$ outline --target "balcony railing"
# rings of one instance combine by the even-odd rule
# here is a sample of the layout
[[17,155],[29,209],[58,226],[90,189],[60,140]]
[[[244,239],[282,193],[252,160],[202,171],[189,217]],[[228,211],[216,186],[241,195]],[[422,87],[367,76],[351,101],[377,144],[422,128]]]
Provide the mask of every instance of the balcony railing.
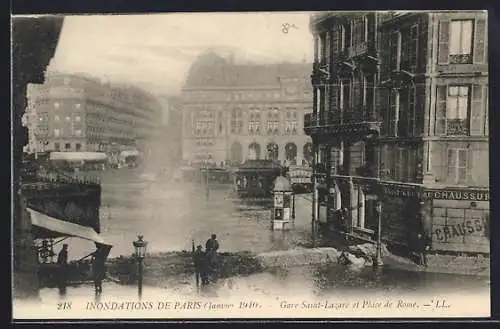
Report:
[[361,42],[363,43],[359,43],[352,46],[348,49],[348,55],[349,57],[353,57],[361,55],[367,52],[368,50],[368,43],[366,42]]
[[352,110],[346,110],[342,112],[328,112],[315,114],[309,113],[304,116],[304,129],[307,135],[309,134],[313,128],[339,128],[340,130],[345,127],[360,127],[360,130],[379,130],[382,120],[371,112],[366,109],[354,111]]
[[446,122],[446,134],[449,136],[464,136],[469,135],[469,130],[468,121],[463,119],[448,119]]

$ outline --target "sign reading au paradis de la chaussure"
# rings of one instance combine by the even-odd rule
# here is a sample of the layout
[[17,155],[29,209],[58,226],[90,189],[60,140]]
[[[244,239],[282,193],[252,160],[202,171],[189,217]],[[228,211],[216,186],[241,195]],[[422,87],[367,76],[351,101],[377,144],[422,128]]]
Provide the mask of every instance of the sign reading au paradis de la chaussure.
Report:
[[490,201],[490,195],[488,190],[468,189],[460,189],[456,188],[450,189],[437,189],[418,187],[415,188],[411,187],[394,184],[382,184],[381,189],[383,195],[397,197],[414,197],[425,200],[435,199],[440,200],[474,201]]

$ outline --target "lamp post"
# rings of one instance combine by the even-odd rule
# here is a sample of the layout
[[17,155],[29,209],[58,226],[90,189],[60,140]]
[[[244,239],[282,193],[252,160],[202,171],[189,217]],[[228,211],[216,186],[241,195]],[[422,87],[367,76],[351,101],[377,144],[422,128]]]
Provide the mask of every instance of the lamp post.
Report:
[[382,254],[381,256],[382,250],[381,251],[382,245],[382,240],[381,242],[382,234],[382,203],[380,199],[379,200],[378,198],[376,207],[377,209],[378,222],[377,229],[377,237],[376,254],[376,258],[373,264],[375,268],[376,267],[383,265],[382,260]]
[[145,257],[146,254],[147,242],[143,240],[143,236],[142,235],[138,235],[138,239],[132,243],[135,249],[135,256],[138,262],[138,270],[139,274],[138,279],[138,294],[140,300],[142,298],[142,294],[143,272],[143,261]]

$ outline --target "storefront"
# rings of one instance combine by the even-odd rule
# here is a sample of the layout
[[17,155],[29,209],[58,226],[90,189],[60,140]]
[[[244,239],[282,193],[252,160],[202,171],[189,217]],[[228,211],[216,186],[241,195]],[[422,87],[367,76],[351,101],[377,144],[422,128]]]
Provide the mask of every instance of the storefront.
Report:
[[384,242],[411,250],[415,247],[419,234],[429,237],[431,242],[430,249],[435,252],[454,253],[474,253],[489,254],[490,250],[489,229],[489,205],[490,197],[488,189],[463,188],[443,186],[426,186],[419,184],[403,183],[384,181],[368,178],[345,176],[336,176],[332,179],[329,196],[328,209],[330,219],[340,209],[345,209],[347,213],[345,234],[366,241],[375,242],[378,230],[378,204],[381,211],[381,235]]

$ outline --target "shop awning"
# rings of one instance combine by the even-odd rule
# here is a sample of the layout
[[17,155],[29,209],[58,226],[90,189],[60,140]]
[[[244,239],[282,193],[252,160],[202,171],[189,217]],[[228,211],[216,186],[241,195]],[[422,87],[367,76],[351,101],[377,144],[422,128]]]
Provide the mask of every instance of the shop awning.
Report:
[[34,238],[46,238],[69,237],[75,237],[95,242],[95,243],[111,247],[112,245],[105,241],[93,228],[80,225],[54,218],[29,208],[27,209],[31,216],[31,220],[33,228],[33,232]]
[[90,161],[103,160],[101,161],[107,160],[107,156],[105,153],[99,152],[51,152],[50,155],[50,160],[54,160],[77,161]]
[[123,157],[136,156],[134,157],[140,156],[140,154],[138,150],[123,150],[122,152],[121,150],[120,156]]

